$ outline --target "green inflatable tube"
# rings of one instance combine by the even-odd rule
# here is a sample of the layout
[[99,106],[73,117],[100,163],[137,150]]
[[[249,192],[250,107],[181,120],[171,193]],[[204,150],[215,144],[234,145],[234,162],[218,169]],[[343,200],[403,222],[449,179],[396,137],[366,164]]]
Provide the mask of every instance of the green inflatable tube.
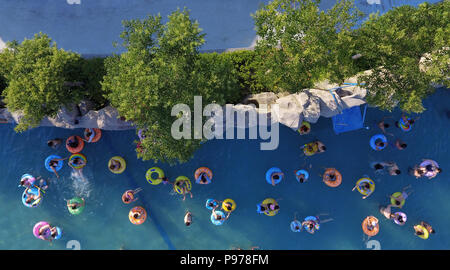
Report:
[[[77,209],[72,209],[72,208],[68,206],[68,208],[69,212],[73,215],[78,215],[82,213],[85,207],[85,205],[83,205],[76,208]],[[78,197],[75,197],[68,201],[68,204],[74,204],[72,203],[82,204],[84,203],[82,198]]]

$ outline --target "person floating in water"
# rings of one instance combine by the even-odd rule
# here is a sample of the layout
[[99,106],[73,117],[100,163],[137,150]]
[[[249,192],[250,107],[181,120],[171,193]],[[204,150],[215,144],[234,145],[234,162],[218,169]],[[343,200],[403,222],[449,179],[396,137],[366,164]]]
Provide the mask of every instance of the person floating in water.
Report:
[[39,176],[35,179],[39,181],[39,183],[37,187],[42,190],[44,191],[48,189],[50,180],[51,179],[45,180],[40,176]]
[[77,148],[79,144],[79,142],[77,136],[76,136],[69,138],[69,140],[67,141],[67,145],[72,148]]
[[215,220],[219,221],[223,220],[223,222],[227,220],[229,217],[231,213],[232,212],[227,212],[227,216],[226,214],[225,218],[222,218],[222,216],[217,214],[216,211],[217,207],[214,207],[212,210],[212,214]]
[[408,145],[404,142],[398,139],[397,139],[395,143],[395,147],[400,150],[404,150],[407,146]]
[[308,123],[304,121],[303,121],[299,129],[298,130],[301,135],[305,135],[310,133],[311,129],[310,128],[309,123]]
[[271,180],[272,186],[275,186],[276,185],[275,182],[276,181],[283,177],[284,177],[284,173],[280,172],[275,172],[271,174]]
[[297,180],[301,183],[303,183],[307,181],[306,175],[302,173],[298,175],[297,172],[299,171],[295,170],[294,173],[296,176]]
[[171,183],[167,181],[169,183],[173,185],[173,186],[175,185],[180,188],[180,190],[183,192],[181,193],[183,196],[183,200],[184,202],[186,198],[186,194],[188,193],[190,194],[190,198],[193,198],[193,194],[192,193],[188,188],[188,184],[187,180],[179,180],[181,181],[176,181],[176,183]]
[[42,196],[41,190],[42,189],[38,188],[38,193],[37,195],[30,193],[29,194],[30,187],[27,187],[25,190],[25,195],[26,197],[25,202],[28,204],[30,204],[35,201],[41,198]]
[[62,143],[62,139],[58,138],[54,138],[56,139],[52,139],[47,142],[47,144],[48,146],[54,148],[52,149],[56,149],[60,147]]
[[366,199],[368,197],[372,194],[374,190],[371,189],[371,185],[367,182],[360,182],[362,183],[358,183],[353,187],[352,191],[354,191],[359,185],[359,187],[366,195],[362,197],[362,199]]
[[394,202],[392,206],[395,207],[402,208],[402,204],[409,196],[412,192],[413,191],[406,191],[411,188],[411,185],[409,185],[405,187],[402,190],[401,194],[398,196],[390,196],[391,200]]
[[69,204],[70,200],[67,200],[67,207],[73,210],[75,210],[81,207],[84,207],[85,206],[85,202],[84,198],[81,198],[82,202],[83,203],[74,202],[70,203]]
[[[409,130],[415,122],[415,121],[419,119],[419,117],[418,117],[414,119],[410,118],[402,113],[401,120],[405,126]],[[399,121],[396,121],[395,124],[396,127],[398,128],[402,128]]]
[[395,136],[392,133],[386,132],[386,129],[390,127],[391,126],[387,123],[385,123],[385,119],[388,118],[392,118],[390,117],[384,117],[382,121],[378,122],[377,126],[381,129],[383,133],[388,135]]
[[318,141],[315,141],[316,146],[317,144],[318,151],[316,152],[321,153],[322,153],[326,151],[326,147],[325,144],[320,141],[316,140]]
[[140,188],[138,188],[134,190],[129,190],[125,191],[123,195],[122,194],[122,199],[124,203],[131,203],[137,201],[138,199],[135,195],[141,191],[142,191],[142,188],[138,187]]
[[86,165],[86,162],[81,158],[77,156],[76,157],[70,160],[69,159],[68,165],[74,169],[77,170],[81,171],[83,169],[81,168],[77,168],[75,167],[80,167]]
[[401,172],[398,166],[395,162],[389,162],[385,164],[388,166],[388,170],[389,174],[393,176],[398,175],[401,173]]
[[316,220],[317,221],[310,219],[312,220],[306,220],[301,223],[301,227],[300,230],[306,229],[307,227],[307,231],[311,234],[314,234],[316,230],[320,225],[321,224],[331,221],[333,221],[333,219],[332,218],[324,220],[320,220],[320,218],[319,217],[323,215],[329,215],[327,214],[319,214],[315,216]]
[[122,166],[120,162],[114,159],[111,159],[110,165],[109,168],[111,171],[120,171],[120,170]]
[[269,203],[265,204],[260,204],[260,213],[263,213],[270,214],[270,211],[275,211],[280,209],[279,205],[276,203],[277,204],[272,203]]
[[184,217],[184,222],[186,226],[190,226],[192,223],[192,213],[189,211],[187,211]]
[[49,161],[49,166],[55,174],[57,177],[58,179],[59,177],[59,176],[56,170],[56,169],[58,165],[59,161],[62,161],[68,158],[54,158]]

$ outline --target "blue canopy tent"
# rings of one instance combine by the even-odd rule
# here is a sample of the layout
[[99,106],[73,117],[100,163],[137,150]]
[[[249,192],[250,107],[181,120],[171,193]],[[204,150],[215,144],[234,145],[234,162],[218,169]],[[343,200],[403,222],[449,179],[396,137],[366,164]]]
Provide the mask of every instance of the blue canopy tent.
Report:
[[[369,128],[364,126],[365,117],[367,108],[367,103],[364,107],[364,111],[365,112],[361,113],[361,106],[356,106],[342,110],[339,114],[332,117],[333,128],[335,133],[338,134],[345,132],[347,132],[364,128],[368,129]],[[332,90],[335,90],[341,88],[357,85],[352,83],[343,83],[349,86],[344,86],[337,88],[330,89],[330,92],[333,96],[337,105],[338,103],[336,98]]]

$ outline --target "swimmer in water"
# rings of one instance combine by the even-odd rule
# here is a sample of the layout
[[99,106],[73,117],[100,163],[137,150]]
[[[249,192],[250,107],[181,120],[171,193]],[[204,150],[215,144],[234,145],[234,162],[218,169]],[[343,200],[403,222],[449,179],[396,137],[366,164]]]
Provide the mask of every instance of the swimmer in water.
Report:
[[404,150],[407,146],[408,145],[404,142],[398,139],[397,139],[395,143],[395,147],[400,150]]
[[192,223],[192,213],[189,211],[187,211],[184,217],[184,222],[186,226],[190,226]]
[[388,171],[391,176],[399,175],[401,172],[398,166],[395,162],[388,162],[387,164],[388,168],[389,166]]
[[297,180],[301,183],[303,183],[307,181],[306,176],[306,175],[302,173],[303,174],[297,175],[297,170],[295,170],[294,173],[296,176]]
[[119,171],[121,168],[121,163],[118,161],[114,159],[111,159],[110,167],[109,165],[110,170],[115,171]]
[[47,142],[47,144],[48,146],[53,148],[54,149],[60,148],[59,147],[62,143],[62,139],[58,138],[54,138],[56,139],[52,139]]
[[352,191],[354,191],[359,186],[361,190],[365,191],[366,193],[367,191],[367,195],[363,196],[362,199],[365,199],[370,196],[373,192],[374,191],[369,188],[371,187],[370,184],[367,182],[363,182],[358,184],[357,184],[353,187]]
[[50,179],[46,180],[45,180],[40,176],[39,176],[35,179],[39,180],[39,184],[38,188],[39,188],[44,191],[47,190],[47,189],[49,185]]
[[326,147],[322,142],[317,140],[316,142],[315,142],[318,148],[318,152],[317,150],[318,153],[322,153],[326,151]]
[[[222,220],[222,216],[217,214],[216,212],[216,208],[213,208],[212,210],[212,214],[215,220]],[[224,221],[228,219],[231,213],[232,212],[228,212],[225,218],[223,219]]]
[[429,233],[431,234],[435,234],[435,230],[433,229],[431,225],[423,221],[421,221],[420,224],[421,225],[426,228]]
[[274,172],[276,173],[272,173],[271,176],[271,180],[272,186],[275,186],[275,181],[279,179],[284,176],[284,173],[280,172]]
[[388,118],[392,118],[390,117],[384,117],[382,121],[378,122],[377,126],[381,129],[383,133],[389,135],[393,136],[393,134],[391,133],[386,132],[385,128],[386,129],[390,127],[391,126],[387,123],[385,123],[385,119]]
[[197,183],[202,184],[208,184],[207,174],[205,173],[201,173],[199,182]]
[[58,179],[59,177],[59,176],[56,170],[56,168],[58,165],[59,161],[62,161],[68,158],[62,158],[58,159],[54,158],[55,159],[51,159],[49,163],[49,167],[50,167],[57,177]]
[[388,219],[392,219],[393,218],[393,214],[391,212],[391,207],[395,205],[390,204],[385,207],[381,206],[380,207],[379,209],[381,214]]
[[69,209],[75,210],[81,207],[85,206],[85,202],[84,198],[81,198],[82,202],[83,203],[72,202],[74,203],[70,203],[69,204],[70,200],[67,200],[67,207],[71,208]]
[[386,162],[374,162],[376,163],[372,163],[371,166],[375,171],[377,173],[379,173],[383,171],[388,165]]
[[86,165],[86,163],[83,159],[79,157],[74,157],[76,158],[71,159],[68,163],[69,166],[76,170],[80,170],[81,172],[82,168],[75,168],[75,166],[82,166]]
[[411,185],[408,185],[402,189],[401,195],[397,197],[393,197],[391,194],[390,198],[394,200],[395,204],[391,205],[394,207],[402,208],[401,203],[408,198],[408,196],[413,192],[411,191],[407,191],[410,187],[411,189]]

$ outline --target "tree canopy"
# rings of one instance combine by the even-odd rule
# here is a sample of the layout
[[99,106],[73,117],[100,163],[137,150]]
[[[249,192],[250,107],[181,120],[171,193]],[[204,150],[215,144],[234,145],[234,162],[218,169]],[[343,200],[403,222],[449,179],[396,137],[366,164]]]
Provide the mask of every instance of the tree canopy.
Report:
[[270,89],[275,92],[282,91],[297,92],[305,88],[309,88],[317,81],[327,76],[336,81],[342,81],[346,76],[355,74],[355,68],[350,56],[355,53],[352,43],[352,28],[362,15],[354,6],[352,1],[340,0],[330,9],[326,11],[319,10],[320,0],[274,0],[260,9],[253,15],[257,33],[260,38],[255,49],[262,59],[261,67],[258,73],[258,78]]
[[176,11],[169,15],[167,24],[162,24],[160,15],[149,17],[143,20],[132,20],[123,22],[124,30],[121,35],[126,52],[109,58],[105,62],[107,73],[102,84],[104,90],[112,105],[117,108],[120,115],[131,121],[140,129],[145,129],[146,138],[141,142],[142,151],[138,151],[138,156],[146,160],[151,159],[172,163],[176,161],[187,161],[193,154],[200,144],[202,140],[174,139],[171,134],[171,127],[176,118],[171,115],[172,106],[179,104],[186,104],[193,110],[194,96],[202,96],[203,103],[213,103],[222,104],[237,94],[238,88],[237,79],[231,74],[232,65],[230,61],[220,61],[217,55],[213,54],[208,57],[199,57],[199,48],[204,42],[204,34],[202,34],[197,22],[190,19],[188,10]]
[[40,33],[35,35],[33,39],[25,39],[20,45],[16,42],[8,43],[8,49],[3,50],[0,56],[2,64],[0,68],[5,76],[7,85],[2,94],[8,110],[12,112],[19,111],[24,114],[15,130],[20,132],[39,125],[40,121],[47,116],[55,116],[61,106],[70,104],[81,99],[82,95],[78,87],[68,84],[73,79],[77,77],[80,71],[76,66],[81,57],[77,54],[58,49],[55,43],[52,43],[50,38],[44,34]]

